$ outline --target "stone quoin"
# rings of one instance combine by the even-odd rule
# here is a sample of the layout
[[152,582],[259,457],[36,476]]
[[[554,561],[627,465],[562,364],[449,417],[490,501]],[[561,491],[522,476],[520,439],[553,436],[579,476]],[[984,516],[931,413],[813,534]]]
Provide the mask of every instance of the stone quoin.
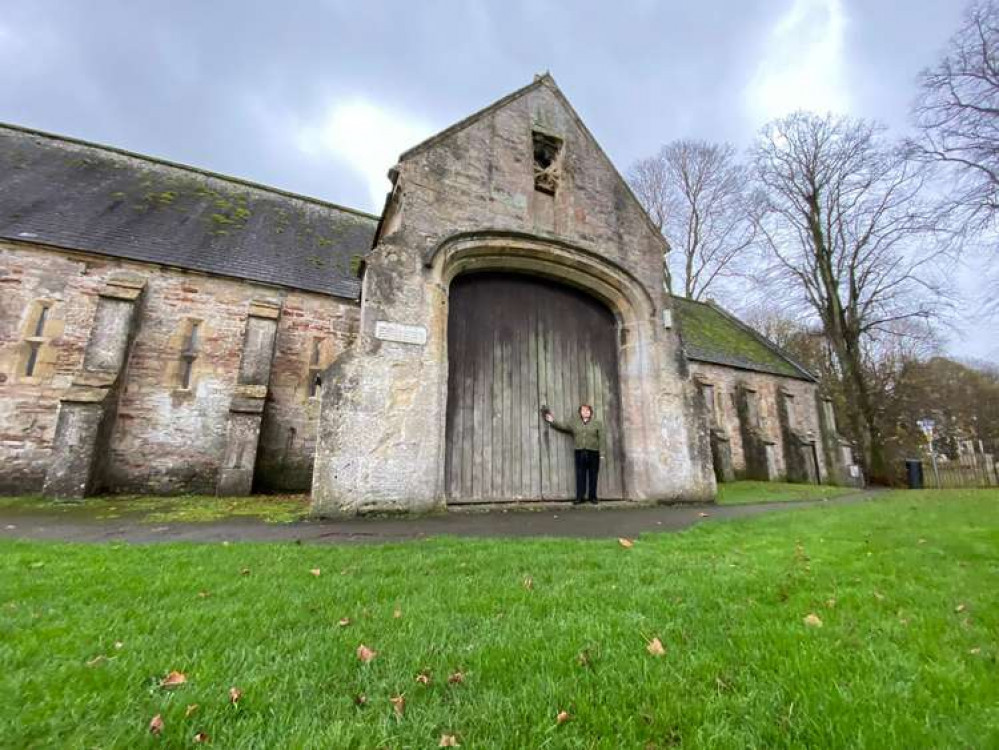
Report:
[[544,406],[566,420],[580,403],[592,404],[607,433],[601,490],[608,499],[654,502],[713,499],[717,482],[740,477],[808,482],[856,482],[850,447],[836,432],[835,417],[812,375],[767,340],[716,306],[671,297],[663,265],[669,247],[549,74],[406,151],[389,171],[392,187],[380,216],[124,151],[11,126],[0,127],[0,491],[71,499],[102,492],[246,494],[311,490],[313,512],[321,516],[438,510],[453,504],[567,499],[571,496],[570,439],[549,430],[540,416]]

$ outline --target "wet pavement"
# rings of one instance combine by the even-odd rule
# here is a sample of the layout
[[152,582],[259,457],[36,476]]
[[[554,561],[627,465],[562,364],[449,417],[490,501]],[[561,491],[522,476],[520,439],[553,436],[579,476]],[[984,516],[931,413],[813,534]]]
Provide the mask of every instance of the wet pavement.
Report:
[[622,502],[607,502],[595,507],[551,504],[541,508],[511,508],[463,509],[431,516],[360,518],[340,520],[303,520],[290,523],[271,523],[242,516],[206,522],[151,522],[140,517],[97,518],[88,514],[36,508],[0,507],[0,539],[54,540],[76,542],[117,542],[140,543],[247,541],[316,543],[323,544],[403,541],[438,536],[476,537],[510,537],[633,538],[642,533],[680,530],[701,522],[754,516],[772,512],[791,512],[803,508],[868,502],[880,493],[876,491],[864,491],[826,500],[729,506],[697,504],[637,506]]

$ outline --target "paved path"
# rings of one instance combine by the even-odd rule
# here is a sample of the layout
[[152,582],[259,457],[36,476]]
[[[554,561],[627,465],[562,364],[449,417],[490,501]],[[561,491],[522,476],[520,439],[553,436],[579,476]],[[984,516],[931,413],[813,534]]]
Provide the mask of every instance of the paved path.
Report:
[[154,524],[137,518],[87,519],[34,510],[0,509],[0,539],[11,538],[84,542],[123,542],[138,543],[174,542],[262,541],[319,543],[389,542],[445,535],[468,537],[525,537],[538,536],[592,538],[635,537],[642,533],[679,530],[705,520],[746,517],[776,511],[786,511],[823,505],[840,505],[866,501],[876,496],[877,490],[854,493],[829,500],[768,503],[736,506],[688,505],[625,507],[623,503],[607,503],[597,507],[548,507],[543,509],[472,511],[467,510],[417,518],[366,518],[332,521],[307,520],[286,524],[275,524],[249,518],[232,518],[215,522]]

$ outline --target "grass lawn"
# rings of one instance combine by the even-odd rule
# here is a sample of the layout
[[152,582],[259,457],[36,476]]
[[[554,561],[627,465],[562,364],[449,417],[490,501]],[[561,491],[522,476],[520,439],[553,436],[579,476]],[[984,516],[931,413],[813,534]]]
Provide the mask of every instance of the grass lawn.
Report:
[[718,488],[717,503],[723,505],[736,505],[756,503],[829,499],[857,492],[855,488],[837,486],[754,481],[739,481],[730,483],[719,483]]
[[[11,748],[186,747],[203,731],[213,746],[229,748],[432,748],[447,734],[467,748],[946,748],[999,748],[999,492],[894,492],[876,501],[702,524],[681,533],[643,536],[629,549],[615,541],[438,539],[383,546],[306,546],[266,544],[128,546],[6,542],[0,546],[0,743]],[[172,669],[184,673],[187,682],[171,689],[158,686]],[[362,643],[378,654],[366,664],[356,655]],[[162,734],[150,734],[150,719],[162,716]],[[406,701],[399,716],[390,700],[399,695]],[[236,705],[229,702],[230,687],[243,691]],[[649,653],[656,637],[666,653]]]
[[299,520],[307,516],[309,511],[309,498],[305,495],[255,495],[243,497],[221,497],[202,495],[160,496],[135,496],[117,495],[92,497],[79,502],[59,502],[39,497],[0,497],[0,509],[28,511],[39,510],[90,519],[106,519],[130,517],[149,523],[180,522],[206,522],[235,517],[251,517],[274,523],[285,523]]

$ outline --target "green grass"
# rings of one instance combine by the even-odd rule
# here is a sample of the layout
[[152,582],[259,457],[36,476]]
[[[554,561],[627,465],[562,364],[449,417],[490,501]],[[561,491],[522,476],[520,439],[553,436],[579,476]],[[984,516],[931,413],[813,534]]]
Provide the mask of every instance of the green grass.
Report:
[[755,481],[739,481],[730,483],[719,483],[718,488],[717,503],[723,505],[736,505],[771,502],[781,502],[829,499],[857,492],[854,488],[827,485],[801,484]]
[[0,497],[0,509],[10,510],[55,512],[61,515],[101,519],[128,517],[151,523],[178,522],[206,522],[235,517],[253,517],[272,523],[286,523],[302,519],[309,514],[309,502],[306,495],[256,495],[245,497],[221,497],[198,495],[183,496],[104,496],[88,498],[81,502],[59,502],[37,497]]
[[[682,533],[642,536],[630,550],[611,540],[433,540],[381,546],[306,546],[266,544],[77,545],[25,542],[0,543],[0,744],[6,747],[185,747],[202,730],[224,748],[431,748],[450,733],[466,748],[982,748],[999,746],[999,493],[982,491],[894,493],[880,500],[700,525]],[[189,682],[169,692],[156,685],[171,670],[183,671]],[[407,699],[404,717],[396,720],[389,700],[400,693]],[[658,659],[645,649],[650,638],[660,637],[667,653]],[[156,713],[166,722],[162,736],[152,737],[146,728]],[[362,642],[379,654],[365,665],[354,654]],[[244,691],[238,706],[227,702],[232,685]],[[802,620],[814,612],[824,626],[808,628]],[[425,669],[433,678],[427,687],[414,680]],[[447,676],[461,670],[464,684],[448,684]],[[556,725],[559,710],[569,711],[570,721]]]

